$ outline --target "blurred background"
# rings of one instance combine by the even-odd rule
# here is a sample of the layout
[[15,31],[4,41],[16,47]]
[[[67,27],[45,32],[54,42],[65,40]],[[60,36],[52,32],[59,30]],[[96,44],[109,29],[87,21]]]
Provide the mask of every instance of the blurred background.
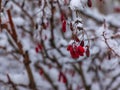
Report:
[[[73,0],[80,3],[78,4],[71,4],[72,0],[0,0],[0,90],[120,90],[120,39],[120,0]],[[89,44],[89,48],[90,56],[88,57],[84,54],[85,55],[78,58],[72,58],[70,53],[67,50],[67,46],[71,44],[75,40],[73,39],[74,33],[75,30],[77,31],[76,35],[80,41],[83,40],[85,45],[84,48]],[[82,24],[81,27],[86,35],[80,30],[76,29],[73,31],[71,31],[70,24],[75,22],[78,20]],[[63,21],[60,19],[64,19],[66,22],[66,30],[67,31],[63,32],[62,27]],[[90,8],[87,1],[91,1],[91,6]]]

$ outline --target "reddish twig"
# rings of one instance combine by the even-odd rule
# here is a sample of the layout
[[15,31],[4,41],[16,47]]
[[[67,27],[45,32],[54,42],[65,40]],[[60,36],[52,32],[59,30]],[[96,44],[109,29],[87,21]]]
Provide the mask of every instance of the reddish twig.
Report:
[[7,10],[8,17],[10,25],[11,26],[12,32],[9,32],[14,41],[18,47],[20,54],[23,56],[24,60],[23,59],[25,67],[27,71],[29,79],[30,80],[29,87],[35,90],[37,90],[36,87],[34,79],[30,66],[30,61],[29,56],[27,52],[24,52],[22,44],[19,42],[18,41],[17,35],[14,24],[12,18],[10,11],[11,10]]
[[103,32],[103,37],[107,46],[109,50],[113,52],[116,56],[120,57],[120,55],[117,53],[116,52],[114,49],[112,49],[107,41],[107,38],[105,36],[105,32]]

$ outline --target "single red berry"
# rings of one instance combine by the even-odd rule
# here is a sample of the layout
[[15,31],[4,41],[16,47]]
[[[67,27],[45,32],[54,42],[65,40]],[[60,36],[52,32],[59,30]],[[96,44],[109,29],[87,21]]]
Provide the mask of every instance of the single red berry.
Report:
[[68,45],[67,50],[69,51],[72,47],[72,45]]
[[42,45],[40,44],[38,44],[39,51],[40,50],[42,49]]
[[82,46],[78,46],[78,52],[80,56],[83,56],[85,51],[83,47]]
[[66,20],[63,20],[62,25],[62,31],[65,32],[66,32]]
[[72,57],[72,58],[76,59],[79,58],[79,54],[76,49],[75,51],[74,48],[72,48],[70,49],[70,53]]
[[63,83],[66,83],[67,81],[67,79],[65,75],[63,73],[62,79],[63,77]]
[[43,73],[43,69],[41,67],[39,71],[40,75],[44,74]]
[[40,52],[39,51],[39,48],[37,46],[35,49],[36,53]]
[[88,7],[92,7],[92,2],[93,1],[89,0],[87,2]]

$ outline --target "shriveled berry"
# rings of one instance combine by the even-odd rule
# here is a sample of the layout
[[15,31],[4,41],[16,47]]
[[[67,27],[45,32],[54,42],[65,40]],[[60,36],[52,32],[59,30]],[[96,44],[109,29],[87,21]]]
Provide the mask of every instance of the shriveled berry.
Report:
[[80,44],[80,46],[82,46],[83,48],[84,44],[84,41],[82,40]]
[[70,23],[70,27],[71,31],[73,31],[73,27],[72,23]]

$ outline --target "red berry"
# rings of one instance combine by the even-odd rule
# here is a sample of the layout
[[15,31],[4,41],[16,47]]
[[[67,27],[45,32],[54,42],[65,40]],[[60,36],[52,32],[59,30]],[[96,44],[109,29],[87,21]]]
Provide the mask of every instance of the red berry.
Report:
[[83,48],[84,44],[84,41],[82,40],[80,44],[80,46],[82,46]]
[[67,82],[67,79],[65,75],[60,71],[58,79],[58,81],[65,83]]
[[69,51],[72,47],[72,45],[68,45],[67,50]]
[[40,52],[39,51],[39,48],[37,46],[35,49],[36,53]]
[[43,73],[43,69],[41,67],[39,72],[41,76]]
[[65,20],[65,18],[64,13],[61,13],[61,21]]
[[63,20],[62,25],[62,31],[65,32],[66,32],[66,20]]
[[82,46],[78,46],[78,51],[79,55],[83,56],[85,51],[83,47]]
[[87,2],[88,7],[92,7],[92,2],[93,1],[89,0]]
[[75,48],[71,48],[70,51],[70,55],[71,53],[72,58],[76,58],[74,59],[79,58],[79,54]]
[[63,74],[62,78],[63,76],[63,83],[66,83],[67,81],[67,79],[65,75]]
[[41,50],[42,49],[42,45],[40,44],[38,44],[38,48]]

